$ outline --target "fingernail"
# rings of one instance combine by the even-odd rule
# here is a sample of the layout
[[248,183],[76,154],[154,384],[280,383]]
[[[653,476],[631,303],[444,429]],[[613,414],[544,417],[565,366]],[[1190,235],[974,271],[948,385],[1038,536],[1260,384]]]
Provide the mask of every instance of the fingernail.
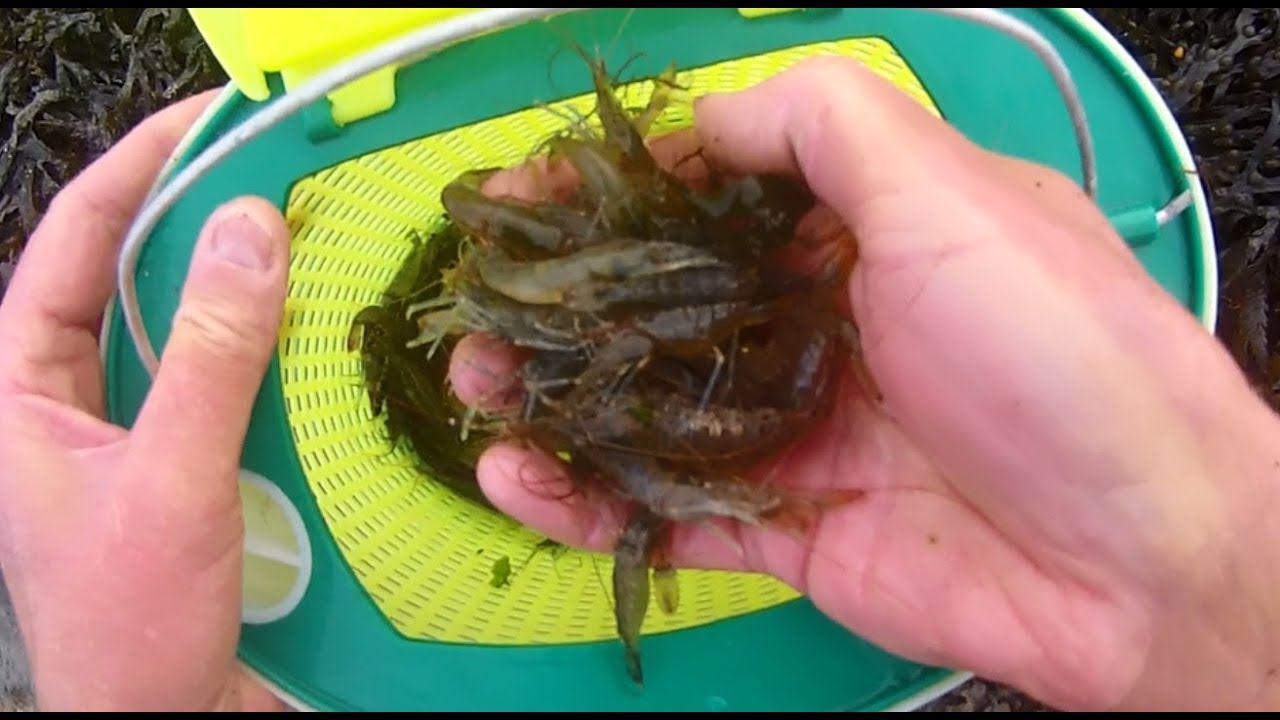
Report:
[[267,270],[272,262],[272,248],[269,236],[250,216],[242,213],[236,213],[220,221],[214,229],[211,245],[215,255],[233,264],[258,273]]

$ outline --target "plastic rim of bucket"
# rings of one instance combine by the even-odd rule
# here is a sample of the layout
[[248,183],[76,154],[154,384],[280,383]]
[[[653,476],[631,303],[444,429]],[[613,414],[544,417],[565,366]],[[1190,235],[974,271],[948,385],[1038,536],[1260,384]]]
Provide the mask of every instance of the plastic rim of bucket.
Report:
[[[1134,205],[1154,210],[1185,189],[1192,195],[1189,211],[1159,229],[1159,237],[1135,244],[1134,249],[1149,270],[1212,331],[1216,322],[1216,259],[1206,199],[1197,179],[1179,172],[1194,167],[1194,160],[1171,113],[1133,58],[1094,20],[1079,9],[1012,11],[1050,37],[1072,64],[1073,73],[1080,75],[1092,61],[1104,65],[1104,88],[1085,88],[1091,124],[1098,124],[1100,94],[1103,98],[1102,108],[1122,115],[1122,109],[1141,117],[1142,141],[1128,148],[1131,161],[1145,149],[1156,155],[1164,177],[1148,177],[1149,185],[1128,198],[1109,195],[1109,158],[1117,153],[1099,143],[1101,203],[1119,227]],[[769,673],[783,675],[798,692],[811,689],[819,698],[775,698],[763,704],[792,708],[902,710],[915,708],[969,678],[969,674],[902,663],[897,685],[884,693],[855,698],[856,691],[832,691],[831,684],[854,680],[810,667],[779,667],[776,661],[788,651],[817,659],[842,656],[830,647],[858,640],[834,636],[814,641],[815,610],[800,600],[767,612],[775,625],[811,624],[800,638],[787,638],[788,632],[776,632],[762,643],[770,652],[752,657],[771,657]],[[240,658],[279,695],[300,709],[350,709],[411,706],[398,698],[382,703],[351,701],[351,693],[316,678],[304,678],[307,663],[323,663],[323,653],[295,653],[292,667],[282,665],[262,648],[278,643],[329,645],[306,632],[342,632],[332,627],[336,614],[308,627],[298,626],[296,614],[262,626],[246,626]],[[151,326],[163,325],[172,314],[189,254],[196,227],[190,221],[204,217],[214,200],[185,204],[182,198],[149,235],[150,251],[164,256],[147,258],[150,268],[138,272],[139,295],[153,314]],[[709,688],[647,704],[644,700],[609,692],[584,691],[590,698],[547,699],[552,692],[534,685],[541,677],[525,680],[523,702],[500,698],[490,687],[483,701],[516,707],[678,707],[686,709],[739,708],[732,685],[762,683],[778,692],[778,678],[759,672],[750,677],[698,677],[690,683],[705,683]],[[103,352],[107,375],[110,420],[128,426],[136,414],[149,382],[124,325],[119,305],[113,304],[104,319]],[[194,126],[155,187],[158,191],[215,140],[254,111],[240,94],[228,88]],[[348,599],[358,604],[360,595],[316,518],[303,482],[285,493],[308,520],[309,534],[300,541],[310,545],[317,568],[327,563],[322,584],[312,577],[307,592],[309,601],[325,606],[335,583],[345,582]],[[896,11],[874,10],[843,10],[864,20],[836,32],[811,32],[818,36],[871,35],[888,36],[933,92],[925,51],[886,16]],[[945,116],[980,142],[1000,149],[1000,141],[944,98],[938,101]],[[270,394],[279,390],[269,377],[255,412],[255,428],[283,422],[277,402]],[[870,664],[902,662],[861,646],[853,655]],[[617,658],[611,642],[592,658],[613,673]],[[1070,175],[1079,171],[1074,156],[1060,154],[1047,161]],[[719,631],[728,625],[761,630],[759,618],[740,618],[716,624]],[[436,707],[469,707],[475,699],[436,697]],[[659,662],[676,664],[678,672],[693,677],[687,660],[674,655]],[[338,666],[353,669],[351,655],[336,659]],[[727,633],[719,633],[722,651],[733,645]],[[805,675],[825,675],[814,682],[793,682]],[[946,25],[949,33],[964,35],[959,23]],[[418,655],[418,661],[439,664],[440,659]],[[479,689],[462,681],[459,691]],[[366,618],[366,626],[382,622],[381,618]],[[377,615],[367,604],[362,609],[366,615]],[[338,652],[350,652],[353,646],[348,642]],[[380,666],[376,656],[361,659]],[[495,687],[508,678],[492,678]],[[822,630],[829,633],[839,631],[832,625]],[[788,18],[772,21],[786,26]],[[279,373],[275,363],[268,375]],[[152,338],[164,335],[153,328]],[[272,452],[289,454],[277,446]],[[704,652],[697,657],[716,658]],[[325,607],[332,614],[340,609]]]

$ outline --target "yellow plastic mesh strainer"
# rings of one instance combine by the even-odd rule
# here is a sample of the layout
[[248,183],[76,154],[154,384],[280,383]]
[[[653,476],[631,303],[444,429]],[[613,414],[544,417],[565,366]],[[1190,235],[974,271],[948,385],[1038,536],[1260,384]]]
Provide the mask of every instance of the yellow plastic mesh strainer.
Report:
[[[477,644],[554,644],[615,638],[612,599],[606,589],[611,560],[605,556],[573,552],[558,556],[533,552],[541,538],[501,516],[476,507],[422,476],[407,451],[391,447],[381,421],[372,417],[361,385],[359,355],[347,350],[346,339],[354,313],[377,301],[410,250],[410,233],[432,228],[441,219],[440,190],[463,170],[517,164],[548,136],[564,127],[564,120],[546,109],[534,108],[399,145],[338,164],[297,182],[288,200],[287,218],[295,239],[285,320],[279,351],[288,420],[307,481],[342,555],[377,606],[399,632],[410,638]],[[836,54],[854,57],[907,92],[936,115],[937,108],[903,59],[883,40],[866,38],[808,45],[682,71],[677,82],[694,96],[749,87],[811,55]],[[708,571],[680,572],[680,609],[673,615],[649,612],[645,633],[682,629],[766,608],[796,597],[791,588],[764,576]],[[656,133],[688,125],[691,120],[689,105],[676,103],[657,121]],[[492,563],[503,555],[509,557],[513,570],[508,587],[490,587]],[[593,96],[584,95],[549,106],[554,109],[570,106],[585,116],[594,106]],[[649,92],[647,82],[623,87],[631,98]]]

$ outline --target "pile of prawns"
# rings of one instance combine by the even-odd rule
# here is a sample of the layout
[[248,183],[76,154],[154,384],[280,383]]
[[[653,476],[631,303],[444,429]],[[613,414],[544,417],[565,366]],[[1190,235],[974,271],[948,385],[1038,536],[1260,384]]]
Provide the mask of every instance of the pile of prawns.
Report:
[[[634,115],[621,105],[603,63],[582,55],[591,68],[599,130],[580,120],[546,141],[549,161],[568,162],[577,186],[535,200],[486,194],[483,184],[501,169],[466,172],[441,191],[448,220],[468,239],[455,264],[444,273],[444,291],[427,301],[407,305],[405,317],[417,327],[407,347],[437,347],[445,339],[479,331],[507,341],[525,357],[517,375],[523,399],[508,411],[494,411],[507,433],[566,463],[577,488],[606,492],[629,509],[613,552],[615,612],[629,676],[643,684],[638,639],[650,599],[650,570],[662,610],[674,613],[678,595],[666,549],[672,524],[727,518],[754,525],[805,517],[815,501],[752,478],[751,470],[813,427],[827,413],[840,361],[856,351],[856,330],[836,308],[832,291],[852,261],[846,254],[817,273],[792,272],[774,257],[793,241],[799,221],[815,206],[814,198],[801,182],[782,176],[712,176],[700,192],[660,165],[644,138],[675,87],[674,67],[655,78],[650,104]],[[836,495],[821,503],[848,501]]]

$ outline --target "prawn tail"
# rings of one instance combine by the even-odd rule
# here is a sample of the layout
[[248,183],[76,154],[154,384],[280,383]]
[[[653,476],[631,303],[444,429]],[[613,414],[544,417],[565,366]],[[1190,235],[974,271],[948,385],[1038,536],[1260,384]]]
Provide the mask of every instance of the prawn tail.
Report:
[[643,687],[644,683],[642,666],[638,643],[635,641],[629,641],[624,643],[624,654],[626,671],[633,682],[639,687]]
[[655,590],[659,606],[663,613],[669,616],[674,614],[678,611],[679,603],[679,587],[674,567],[664,565],[653,569],[652,583]]

